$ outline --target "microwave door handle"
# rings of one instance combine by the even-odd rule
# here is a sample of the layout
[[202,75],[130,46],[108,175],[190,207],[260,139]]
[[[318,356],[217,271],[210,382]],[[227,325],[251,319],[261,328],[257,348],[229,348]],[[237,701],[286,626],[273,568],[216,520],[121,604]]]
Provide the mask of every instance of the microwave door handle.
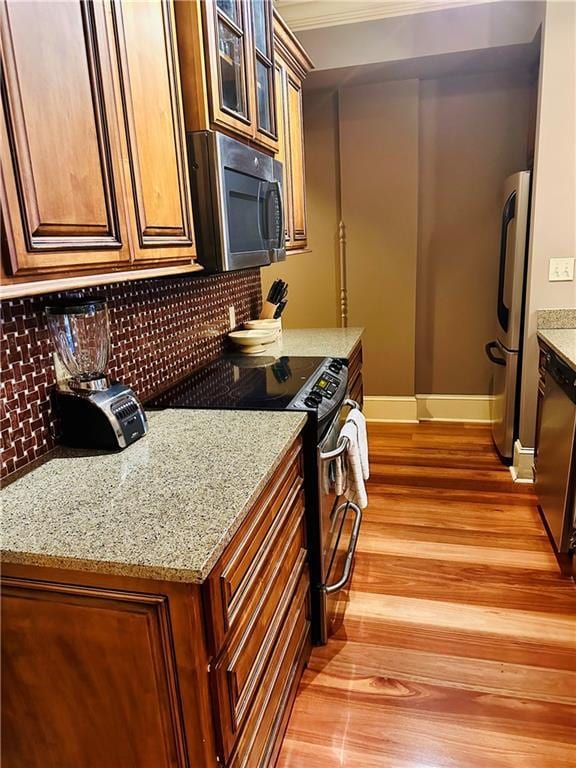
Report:
[[267,187],[266,182],[258,181],[257,201],[258,213],[257,218],[258,234],[261,241],[267,243],[267,239],[264,235],[264,226],[263,228],[266,208],[266,202],[265,192],[263,195],[263,188]]
[[280,181],[274,181],[273,186],[278,204],[278,209],[280,213],[279,229],[278,234],[277,248],[282,249],[285,242],[285,217],[282,190],[282,186]]

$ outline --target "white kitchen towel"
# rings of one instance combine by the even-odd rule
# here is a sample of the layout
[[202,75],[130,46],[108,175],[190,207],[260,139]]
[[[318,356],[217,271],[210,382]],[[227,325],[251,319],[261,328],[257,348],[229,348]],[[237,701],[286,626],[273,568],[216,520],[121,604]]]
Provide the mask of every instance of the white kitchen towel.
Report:
[[351,421],[357,426],[359,450],[363,476],[364,480],[369,480],[369,462],[368,443],[366,419],[362,412],[357,408],[353,408],[349,413],[347,419]]
[[345,453],[339,456],[330,463],[333,468],[334,478],[334,490],[336,495],[340,496],[344,494],[347,487],[347,457]]
[[347,420],[340,432],[340,439],[347,438],[348,442],[347,458],[348,460],[348,468],[346,488],[344,490],[344,494],[348,500],[353,501],[362,509],[366,507],[368,502],[361,461],[358,434],[358,428],[355,422],[351,420]]

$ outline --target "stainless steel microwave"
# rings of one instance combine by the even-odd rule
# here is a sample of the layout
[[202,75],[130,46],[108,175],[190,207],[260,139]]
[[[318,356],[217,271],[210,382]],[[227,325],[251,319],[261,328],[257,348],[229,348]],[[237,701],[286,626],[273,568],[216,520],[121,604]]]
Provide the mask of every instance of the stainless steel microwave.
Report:
[[187,138],[195,229],[199,263],[210,273],[230,271],[265,265],[285,259],[285,234],[282,189],[282,164],[271,157],[223,134],[209,131],[189,132]]

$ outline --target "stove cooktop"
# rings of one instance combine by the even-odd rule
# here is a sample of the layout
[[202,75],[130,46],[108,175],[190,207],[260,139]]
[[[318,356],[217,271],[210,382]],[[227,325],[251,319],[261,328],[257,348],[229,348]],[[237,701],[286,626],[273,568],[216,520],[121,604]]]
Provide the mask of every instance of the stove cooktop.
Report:
[[[282,357],[278,358],[241,355],[222,357],[198,370],[146,403],[146,408],[152,409],[171,408],[195,408],[269,410],[285,410],[324,362],[327,366],[333,361],[322,357]],[[314,411],[315,407],[302,405],[299,409]]]

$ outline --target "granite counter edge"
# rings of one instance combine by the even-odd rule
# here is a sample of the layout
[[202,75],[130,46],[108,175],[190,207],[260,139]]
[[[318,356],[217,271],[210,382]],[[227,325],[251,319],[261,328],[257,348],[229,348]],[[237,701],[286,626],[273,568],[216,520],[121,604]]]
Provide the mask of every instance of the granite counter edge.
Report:
[[551,339],[548,334],[550,331],[565,330],[574,330],[572,329],[556,329],[542,329],[538,330],[537,335],[544,343],[547,346],[559,356],[572,370],[576,371],[576,360],[565,352],[562,348],[558,346],[556,342]]

